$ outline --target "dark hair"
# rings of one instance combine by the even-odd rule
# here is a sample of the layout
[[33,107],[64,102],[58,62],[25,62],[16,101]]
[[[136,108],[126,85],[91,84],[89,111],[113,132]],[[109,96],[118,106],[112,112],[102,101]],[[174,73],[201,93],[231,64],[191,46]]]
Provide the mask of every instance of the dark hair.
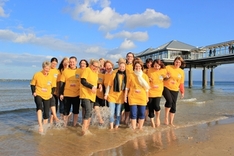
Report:
[[58,69],[61,73],[63,69],[64,71],[63,63],[66,59],[69,60],[66,56],[65,58],[63,58],[59,65]]
[[55,57],[51,58],[51,62],[50,60],[51,63],[54,61],[58,63],[58,59]]
[[106,60],[104,63],[104,68],[108,62],[109,63],[113,66],[111,67],[114,68],[114,64],[109,60]]
[[[130,53],[133,57],[134,59],[135,57],[135,56],[133,52],[129,52],[126,54],[126,58]],[[127,63],[128,63],[127,59],[126,62]]]
[[79,63],[79,67],[80,66],[82,61],[84,61],[86,63],[86,67],[90,66],[89,65],[88,61],[84,59],[81,59]]
[[68,59],[73,59],[74,58],[77,62],[77,58],[74,56],[72,56]]
[[157,62],[158,66],[159,64],[161,68],[165,68],[165,66],[163,62],[159,59],[155,59],[152,63],[151,67],[155,67],[154,66]]
[[152,64],[153,60],[152,58],[147,58],[144,64],[144,68],[147,69],[148,69],[147,64],[151,62]]

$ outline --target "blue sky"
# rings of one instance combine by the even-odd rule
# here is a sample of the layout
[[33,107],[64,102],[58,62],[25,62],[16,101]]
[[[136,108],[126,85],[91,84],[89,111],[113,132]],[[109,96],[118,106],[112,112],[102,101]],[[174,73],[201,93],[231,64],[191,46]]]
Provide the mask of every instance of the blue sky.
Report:
[[[83,59],[89,59],[93,58],[98,59],[102,57],[114,61],[121,57],[125,57],[126,53],[130,51],[138,53],[150,47],[155,48],[164,44],[172,40],[177,40],[197,47],[233,40],[234,36],[233,29],[234,21],[232,16],[233,12],[234,0],[218,0],[214,1],[208,0],[185,1],[179,0],[175,1],[169,0],[129,0],[125,1],[117,0],[22,0],[0,0],[0,79],[4,78],[17,79],[31,79],[34,73],[41,70],[41,63],[45,60],[50,60],[51,57],[56,57],[60,60],[64,57],[76,56],[78,60]],[[231,80],[234,74],[230,72],[234,66],[232,65],[221,65],[215,69],[215,80]],[[193,77],[194,80],[201,80],[201,70],[195,70]]]

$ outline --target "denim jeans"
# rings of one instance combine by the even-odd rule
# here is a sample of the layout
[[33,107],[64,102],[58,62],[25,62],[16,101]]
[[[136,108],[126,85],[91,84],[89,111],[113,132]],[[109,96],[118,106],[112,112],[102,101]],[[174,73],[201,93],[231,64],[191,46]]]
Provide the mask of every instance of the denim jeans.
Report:
[[110,123],[113,123],[114,121],[114,117],[116,114],[116,118],[115,125],[117,125],[117,127],[120,123],[120,118],[121,104],[113,103],[114,102],[109,102],[109,107],[111,111],[110,114],[111,112],[110,117]]
[[130,113],[131,119],[145,119],[145,112],[146,106],[140,105],[130,105]]

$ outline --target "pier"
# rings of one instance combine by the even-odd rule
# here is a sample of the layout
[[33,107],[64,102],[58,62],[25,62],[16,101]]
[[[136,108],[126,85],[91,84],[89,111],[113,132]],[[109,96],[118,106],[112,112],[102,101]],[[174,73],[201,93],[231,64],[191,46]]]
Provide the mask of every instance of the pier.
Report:
[[207,69],[210,69],[210,86],[214,86],[214,69],[220,65],[225,64],[230,64],[234,63],[234,40],[219,43],[205,46],[201,47],[197,47],[178,41],[174,40],[156,48],[149,48],[144,51],[140,53],[136,54],[136,56],[141,58],[144,62],[148,58],[157,59],[161,59],[166,65],[168,64],[172,64],[174,60],[174,58],[178,56],[179,55],[183,57],[185,61],[186,65],[186,67],[184,67],[189,69],[188,74],[188,87],[192,87],[193,83],[192,78],[192,70],[193,68],[197,68],[202,69],[202,86],[205,87],[207,86],[207,77],[206,73]]

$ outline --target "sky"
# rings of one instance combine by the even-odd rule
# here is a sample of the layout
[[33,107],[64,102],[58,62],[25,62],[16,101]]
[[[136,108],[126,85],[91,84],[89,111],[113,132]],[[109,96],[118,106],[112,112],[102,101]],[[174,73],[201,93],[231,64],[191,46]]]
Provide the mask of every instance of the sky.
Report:
[[[119,0],[19,0],[0,0],[0,79],[31,79],[34,73],[42,69],[41,65],[43,61],[56,57],[60,61],[65,57],[76,56],[78,60],[87,59],[85,60],[104,58],[115,62],[121,57],[125,57],[127,52],[139,53],[149,48],[155,48],[173,40],[177,40],[198,47],[229,41],[234,39],[233,27],[234,23],[233,16],[234,12],[233,8],[234,4],[234,0],[211,0],[198,0],[194,1],[176,0],[129,0],[125,1]],[[231,80],[234,75],[233,69],[234,64],[217,66],[214,71],[215,81]],[[202,69],[194,69],[193,76],[193,80],[201,80]]]

